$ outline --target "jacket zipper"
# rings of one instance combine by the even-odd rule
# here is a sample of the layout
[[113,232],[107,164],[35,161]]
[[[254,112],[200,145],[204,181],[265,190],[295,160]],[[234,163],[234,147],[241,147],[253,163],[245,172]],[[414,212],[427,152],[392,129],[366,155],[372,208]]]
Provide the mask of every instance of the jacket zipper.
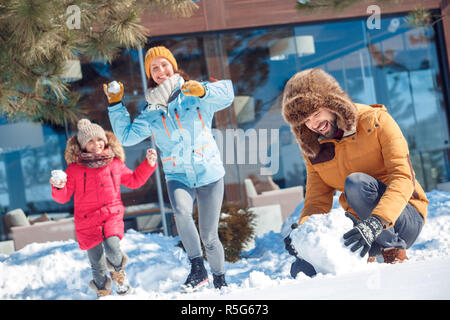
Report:
[[168,136],[170,137],[170,134],[167,128],[165,120],[166,120],[166,116],[165,118],[164,114],[161,114],[163,122],[164,127]]
[[177,109],[174,110],[176,117],[177,121],[181,131],[182,134],[183,132],[183,128],[182,128],[178,113],[177,114]]
[[102,233],[103,239],[107,239],[105,237],[104,229],[104,226],[105,222],[103,222],[102,225]]
[[202,125],[204,131],[206,131],[206,129],[202,118],[201,113],[199,108],[197,108],[198,115]]
[[113,187],[115,192],[117,192],[114,180],[114,177],[112,171],[110,171],[110,173],[112,181]]
[[84,180],[83,193],[87,192],[86,191],[86,172],[84,172]]

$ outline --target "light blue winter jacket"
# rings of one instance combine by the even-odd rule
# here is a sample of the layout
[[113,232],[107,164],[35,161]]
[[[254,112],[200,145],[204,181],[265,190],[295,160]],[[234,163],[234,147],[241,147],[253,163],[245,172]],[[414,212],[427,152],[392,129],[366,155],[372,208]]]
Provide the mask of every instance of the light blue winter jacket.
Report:
[[216,181],[223,177],[225,173],[219,150],[211,132],[211,127],[214,113],[231,105],[234,98],[233,86],[231,80],[223,80],[215,82],[203,82],[206,92],[203,98],[187,96],[180,92],[181,80],[169,99],[167,112],[163,109],[151,110],[147,107],[131,123],[129,114],[125,106],[120,102],[107,108],[109,117],[115,135],[124,146],[134,145],[147,138],[152,136],[159,150],[159,156],[163,165],[166,181],[177,180],[192,188],[203,186]]

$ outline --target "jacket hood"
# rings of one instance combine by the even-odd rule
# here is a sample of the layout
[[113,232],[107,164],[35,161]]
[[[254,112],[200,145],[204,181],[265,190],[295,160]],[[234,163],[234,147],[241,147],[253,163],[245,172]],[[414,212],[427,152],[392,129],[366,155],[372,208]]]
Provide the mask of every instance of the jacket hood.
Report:
[[[73,163],[77,163],[78,156],[80,155],[82,149],[78,141],[76,135],[69,138],[66,144],[66,148],[64,153],[64,157],[68,165]],[[114,153],[115,157],[119,159],[123,162],[125,162],[125,153],[123,147],[113,133],[105,130],[105,133],[108,140],[108,145]]]
[[295,137],[301,149],[306,156],[313,158],[319,153],[320,149],[319,139],[320,135],[308,129],[304,123],[308,117],[321,108],[325,108],[337,115],[337,124],[338,128],[344,131],[344,136],[356,131],[358,116],[358,111],[356,106],[345,91],[341,88],[336,80],[331,75],[320,69],[315,68],[302,71],[297,73],[289,79],[284,90],[282,104],[282,115],[286,122],[291,126],[291,130]]

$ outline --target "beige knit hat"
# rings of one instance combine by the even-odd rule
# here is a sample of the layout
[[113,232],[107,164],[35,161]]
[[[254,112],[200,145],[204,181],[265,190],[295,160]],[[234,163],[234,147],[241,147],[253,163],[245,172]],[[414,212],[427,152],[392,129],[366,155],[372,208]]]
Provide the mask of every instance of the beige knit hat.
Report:
[[89,141],[90,140],[95,137],[102,139],[107,144],[108,142],[104,129],[100,126],[98,124],[92,123],[87,119],[80,119],[77,124],[78,130],[77,139],[82,149],[84,149]]

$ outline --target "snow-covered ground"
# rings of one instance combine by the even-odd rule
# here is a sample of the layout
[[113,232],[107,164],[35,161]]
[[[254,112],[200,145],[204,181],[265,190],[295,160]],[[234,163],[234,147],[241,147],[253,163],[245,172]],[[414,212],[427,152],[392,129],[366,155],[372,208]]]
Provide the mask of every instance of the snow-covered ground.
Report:
[[[337,198],[329,215],[310,217],[311,224],[302,226],[305,235],[302,239],[304,253],[321,264],[321,273],[312,279],[302,275],[293,280],[289,275],[290,266],[294,259],[284,250],[283,237],[289,230],[291,223],[298,220],[301,204],[283,226],[282,233],[271,232],[257,238],[255,248],[243,254],[242,259],[233,264],[226,263],[228,288],[220,291],[209,287],[194,293],[180,293],[179,288],[188,274],[188,260],[186,254],[177,246],[178,238],[166,237],[160,234],[144,234],[131,230],[126,233],[121,243],[122,248],[129,256],[130,262],[126,269],[130,282],[134,289],[127,297],[113,295],[103,299],[228,300],[352,299],[450,299],[450,193],[433,191],[427,194],[430,201],[428,219],[416,243],[408,251],[409,260],[401,264],[391,265],[380,263],[368,264],[343,246],[341,239],[342,230],[347,230],[351,223],[338,205]],[[95,299],[97,295],[88,288],[91,272],[86,253],[80,250],[75,241],[65,241],[40,244],[31,244],[9,256],[0,255],[0,299]],[[313,222],[321,226],[315,228]]]

